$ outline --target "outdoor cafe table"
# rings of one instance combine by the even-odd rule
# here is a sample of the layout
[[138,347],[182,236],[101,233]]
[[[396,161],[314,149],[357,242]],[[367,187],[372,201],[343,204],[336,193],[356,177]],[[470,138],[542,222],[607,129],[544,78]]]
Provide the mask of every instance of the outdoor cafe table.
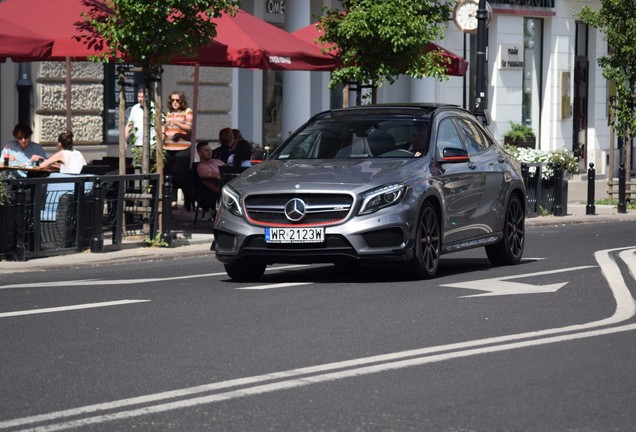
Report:
[[11,166],[0,165],[0,171],[23,171],[27,173],[27,177],[47,177],[50,173],[59,172],[59,168],[49,167],[44,168],[40,167]]

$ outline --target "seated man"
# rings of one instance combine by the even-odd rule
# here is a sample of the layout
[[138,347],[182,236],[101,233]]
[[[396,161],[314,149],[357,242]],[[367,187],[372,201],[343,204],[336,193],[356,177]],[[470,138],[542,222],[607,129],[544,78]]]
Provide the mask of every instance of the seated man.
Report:
[[204,187],[199,189],[198,196],[199,206],[204,212],[203,221],[208,221],[214,218],[215,208],[216,202],[220,194],[221,186],[221,176],[218,167],[226,165],[222,160],[212,158],[212,150],[207,141],[202,141],[197,144],[197,150],[200,161],[197,167],[197,175],[200,182]]
[[[26,124],[17,124],[13,131],[14,140],[10,141],[3,147],[2,151],[3,163],[5,159],[10,166],[26,165],[46,159],[46,153],[40,145],[30,140],[33,132],[30,126]],[[13,171],[12,174],[17,177],[27,177],[26,171]]]

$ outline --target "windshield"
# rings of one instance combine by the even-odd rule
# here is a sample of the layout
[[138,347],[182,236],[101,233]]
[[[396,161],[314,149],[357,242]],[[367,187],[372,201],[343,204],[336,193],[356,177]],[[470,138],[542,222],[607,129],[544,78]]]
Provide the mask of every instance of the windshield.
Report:
[[428,133],[430,129],[428,120],[364,119],[327,118],[318,120],[309,124],[281,146],[272,157],[279,160],[294,159],[327,159],[388,157],[393,158],[417,157],[426,154],[428,149]]

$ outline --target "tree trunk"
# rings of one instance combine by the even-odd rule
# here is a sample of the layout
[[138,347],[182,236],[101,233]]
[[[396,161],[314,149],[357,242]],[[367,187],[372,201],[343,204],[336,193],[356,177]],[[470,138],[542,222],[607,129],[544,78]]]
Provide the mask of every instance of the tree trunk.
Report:
[[163,140],[161,116],[161,97],[159,89],[158,75],[154,81],[153,79],[153,88],[155,111],[155,122],[153,126],[155,128],[156,136],[156,171],[160,176],[160,184],[162,184],[164,171],[163,158]]
[[125,135],[125,127],[126,123],[125,114],[126,105],[125,96],[125,78],[124,69],[121,65],[118,69],[119,100],[118,113],[119,111],[118,120],[119,142],[119,174],[122,175],[126,174],[126,153],[127,145]]
[[343,87],[342,94],[343,92],[343,108],[349,107],[349,90],[350,92],[349,84],[345,84]]
[[143,121],[142,150],[141,165],[142,174],[146,174],[150,173],[150,123],[151,98],[150,100],[151,88],[150,84],[151,78],[151,70],[149,64],[144,64],[142,68],[143,74],[143,89],[144,93],[143,116]]
[[625,167],[626,179],[629,181],[631,178],[631,162],[633,138],[631,129],[627,125],[626,135],[624,143],[625,159]]

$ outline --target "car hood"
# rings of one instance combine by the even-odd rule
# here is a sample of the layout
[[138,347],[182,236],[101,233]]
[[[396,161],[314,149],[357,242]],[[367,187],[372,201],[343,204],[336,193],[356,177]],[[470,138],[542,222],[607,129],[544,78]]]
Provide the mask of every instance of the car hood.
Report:
[[353,192],[357,190],[393,182],[404,181],[424,167],[421,159],[390,159],[324,160],[271,160],[260,163],[247,170],[238,178],[231,182],[231,186],[239,192],[257,193],[262,192],[273,193],[297,190],[310,191],[314,190],[349,191]]

